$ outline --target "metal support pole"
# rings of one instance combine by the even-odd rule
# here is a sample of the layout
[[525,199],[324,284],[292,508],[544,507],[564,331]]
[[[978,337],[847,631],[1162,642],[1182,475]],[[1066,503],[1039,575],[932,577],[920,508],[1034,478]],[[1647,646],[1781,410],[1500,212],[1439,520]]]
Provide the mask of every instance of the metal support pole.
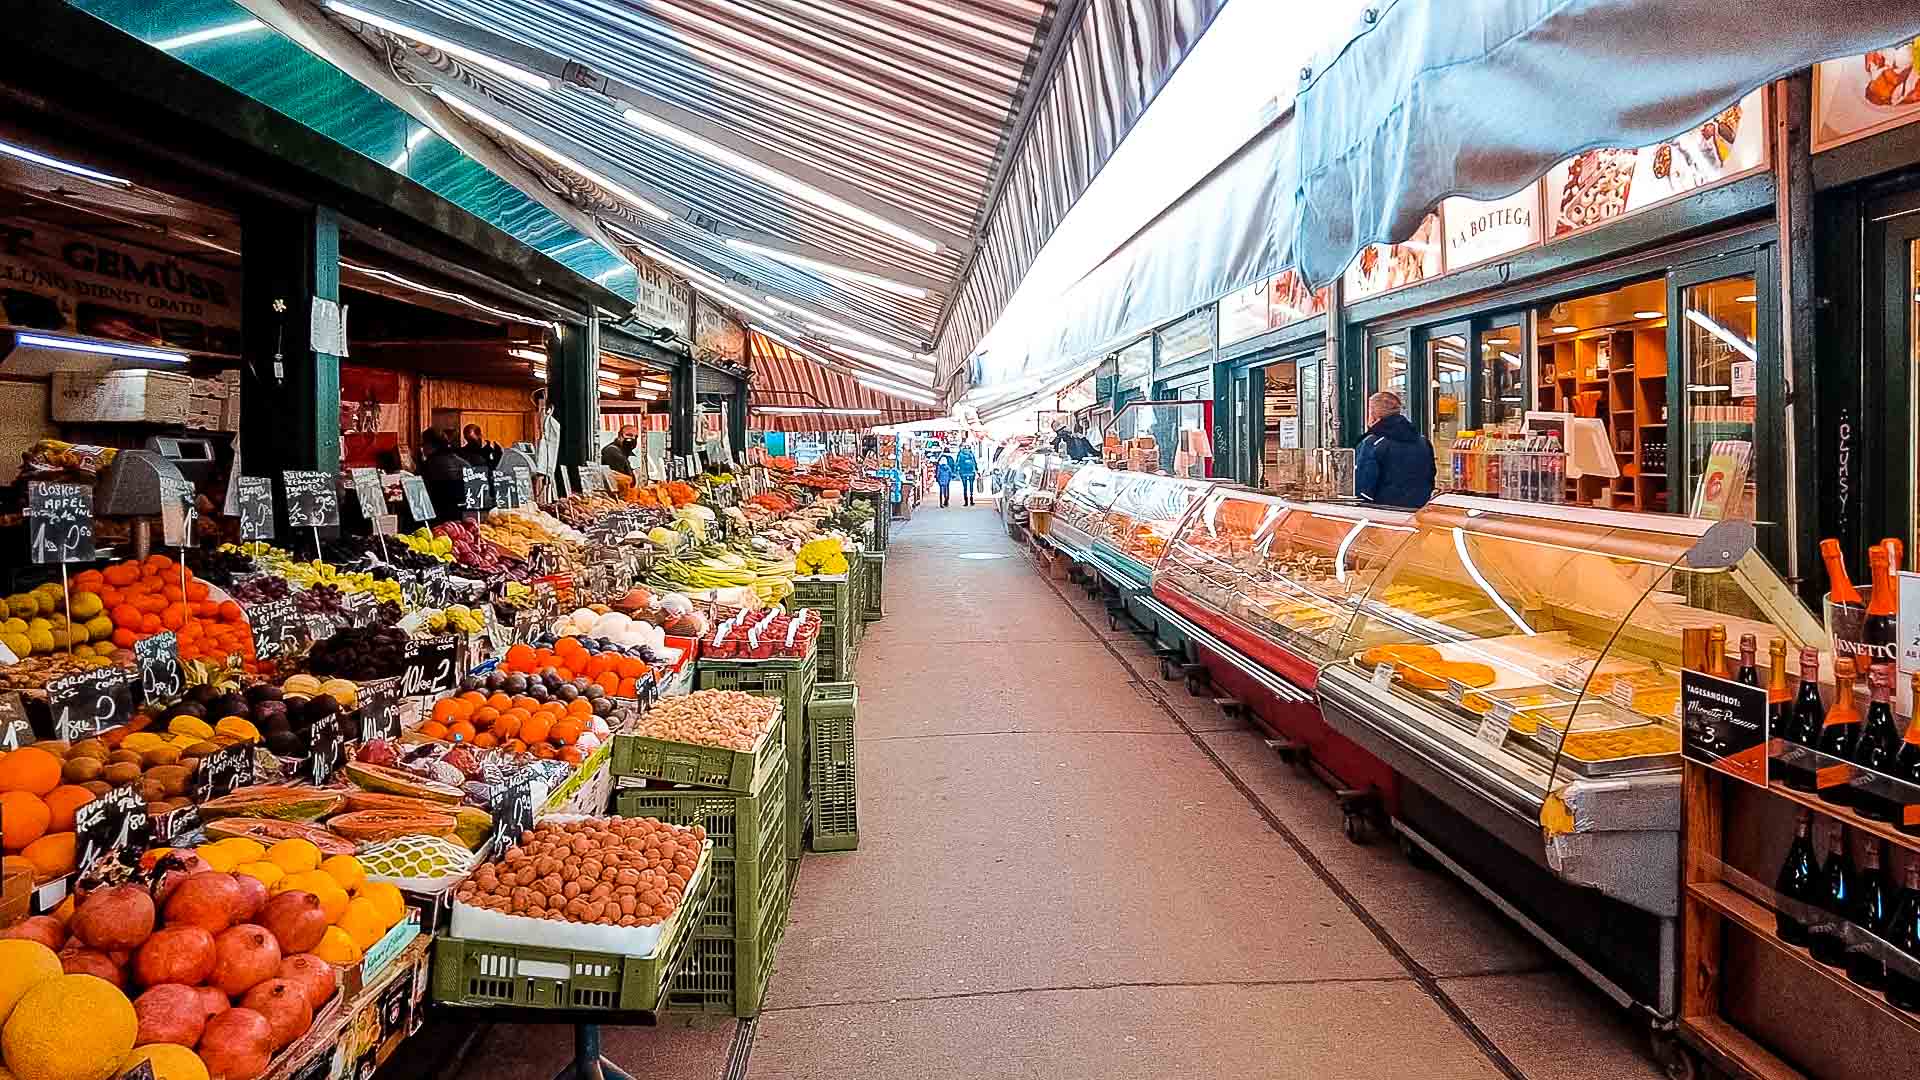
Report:
[[561,437],[556,469],[567,473],[566,487],[571,490],[579,490],[578,465],[595,460],[598,392],[598,317],[589,315],[583,322],[563,324],[550,342],[548,380],[553,407],[561,427]]
[[631,1076],[603,1056],[601,1047],[600,1026],[593,1024],[575,1024],[575,1059],[556,1076],[555,1080],[632,1080]]
[[271,476],[287,468],[335,473],[340,461],[340,358],[312,350],[311,319],[314,302],[339,302],[339,224],[335,212],[321,206],[300,214],[275,205],[247,213],[242,234],[242,350],[242,409],[246,416],[273,420],[241,425],[242,468],[249,475]]

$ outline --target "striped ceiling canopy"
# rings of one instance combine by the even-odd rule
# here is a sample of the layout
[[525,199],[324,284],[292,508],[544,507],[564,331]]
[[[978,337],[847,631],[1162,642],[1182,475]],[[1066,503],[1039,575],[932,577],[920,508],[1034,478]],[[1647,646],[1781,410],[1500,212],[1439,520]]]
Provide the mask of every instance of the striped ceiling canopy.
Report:
[[853,371],[831,368],[807,350],[754,331],[748,335],[748,358],[752,371],[750,428],[778,431],[844,431],[933,418],[943,415],[942,408],[897,396],[857,380]]

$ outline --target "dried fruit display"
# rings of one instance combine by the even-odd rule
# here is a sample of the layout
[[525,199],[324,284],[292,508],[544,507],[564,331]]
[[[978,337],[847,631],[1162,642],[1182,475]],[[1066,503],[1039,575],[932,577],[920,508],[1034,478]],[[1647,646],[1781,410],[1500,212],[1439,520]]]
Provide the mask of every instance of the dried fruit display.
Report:
[[483,864],[456,892],[456,899],[473,906],[508,914],[581,923],[628,927],[657,925],[673,915],[698,864],[705,837],[705,828],[670,825],[651,818],[619,819],[592,818],[575,821],[539,823],[496,861]]

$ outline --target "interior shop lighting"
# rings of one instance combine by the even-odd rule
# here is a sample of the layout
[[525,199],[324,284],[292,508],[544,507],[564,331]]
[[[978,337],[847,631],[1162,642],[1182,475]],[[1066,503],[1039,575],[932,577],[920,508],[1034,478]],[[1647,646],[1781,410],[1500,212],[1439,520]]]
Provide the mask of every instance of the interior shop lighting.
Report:
[[719,145],[649,114],[628,107],[624,114],[626,121],[696,154],[721,163],[764,182],[803,201],[856,222],[928,253],[938,253],[942,246],[936,241],[770,167],[752,158]]
[[99,355],[119,358],[181,363],[189,362],[189,356],[176,351],[31,332],[18,332],[15,337],[16,345]]
[[328,0],[326,7],[333,12],[462,59],[476,66],[534,90],[551,91],[554,87],[552,82],[544,76],[433,34],[335,0]]
[[172,52],[200,44],[265,29],[267,24],[257,19],[245,19],[182,34],[153,42],[153,47],[162,51]]
[[1649,311],[1638,311],[1634,312],[1635,319],[1650,320],[1664,318],[1666,314],[1663,312],[1647,310]]
[[0,154],[53,169],[57,171],[103,183],[125,188],[134,186],[130,180],[46,155],[16,144],[0,141]]
[[1579,327],[1572,325],[1558,325],[1553,328],[1555,333],[1560,334],[1565,334],[1577,332]]
[[532,367],[532,373],[533,377],[541,381],[546,381],[547,377],[547,372],[545,368],[541,366],[536,365]]
[[881,416],[884,410],[867,408],[845,408],[802,406],[754,406],[753,411],[757,413],[777,415],[798,415],[811,414],[865,416]]
[[1736,302],[1745,303],[1755,303],[1757,298],[1755,294],[1747,294],[1736,297]]
[[1686,313],[1687,320],[1704,329],[1749,360],[1755,360],[1757,356],[1754,347],[1739,336],[1708,316],[1696,309],[1688,309]]
[[862,376],[856,375],[854,380],[861,385],[889,395],[931,407],[937,404],[936,399],[928,395],[895,386],[874,381]]
[[835,264],[799,255],[768,246],[729,237],[724,241],[728,246],[737,250],[759,255],[806,269],[831,277],[869,285],[882,290],[917,299],[924,299],[930,294],[927,289],[903,283],[878,275],[843,267]]
[[1512,622],[1527,636],[1536,636],[1536,633],[1488,582],[1482,574],[1470,555],[1463,530],[1456,526],[1451,530],[1456,551],[1462,563],[1475,583]]
[[465,117],[528,150],[580,176],[625,202],[661,220],[674,220],[671,213],[627,188],[614,182],[566,155],[439,88],[432,91],[441,101]]
[[423,125],[409,134],[402,151],[387,163],[389,168],[398,171],[404,167],[413,151],[428,137],[435,133],[432,129]]
[[518,347],[511,347],[507,350],[509,356],[527,360],[537,365],[544,364],[548,358],[546,352],[530,348]]
[[1725,384],[1692,384],[1687,387],[1687,393],[1703,393],[1730,392],[1732,386]]
[[556,337],[561,332],[559,324],[520,313],[494,307],[457,292],[432,287],[386,270],[362,266],[343,260],[339,264],[341,269],[369,276],[425,294],[457,302],[486,313],[508,320],[535,325],[549,325],[555,327]]

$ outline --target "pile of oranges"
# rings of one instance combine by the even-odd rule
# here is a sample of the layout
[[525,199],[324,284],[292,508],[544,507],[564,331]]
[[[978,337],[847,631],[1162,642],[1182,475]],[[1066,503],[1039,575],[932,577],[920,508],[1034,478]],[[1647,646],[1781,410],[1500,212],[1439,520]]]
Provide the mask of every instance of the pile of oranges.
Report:
[[579,745],[582,735],[589,731],[594,717],[589,699],[537,701],[530,696],[469,691],[436,701],[429,719],[418,727],[419,733],[435,739],[467,743],[480,748],[500,748],[542,759],[557,758],[571,764],[580,764],[586,755]]
[[43,882],[73,871],[76,848],[75,817],[78,808],[96,797],[86,788],[62,783],[62,759],[44,750],[31,746],[0,754],[0,848],[7,864],[31,869],[37,882]]
[[205,659],[222,662],[235,655],[244,659],[249,672],[255,669],[252,636],[243,611],[234,601],[213,601],[209,586],[166,556],[155,554],[143,560],[130,560],[75,575],[71,583],[75,615],[101,613],[112,623],[111,641],[117,646],[130,649],[134,642],[165,630],[176,633],[181,660]]
[[537,676],[551,667],[563,682],[583,678],[597,685],[609,695],[630,698],[636,696],[638,680],[648,673],[648,665],[642,660],[612,652],[592,653],[575,637],[567,636],[559,639],[553,648],[534,648],[524,642],[510,646],[502,660],[502,668],[509,672]]

